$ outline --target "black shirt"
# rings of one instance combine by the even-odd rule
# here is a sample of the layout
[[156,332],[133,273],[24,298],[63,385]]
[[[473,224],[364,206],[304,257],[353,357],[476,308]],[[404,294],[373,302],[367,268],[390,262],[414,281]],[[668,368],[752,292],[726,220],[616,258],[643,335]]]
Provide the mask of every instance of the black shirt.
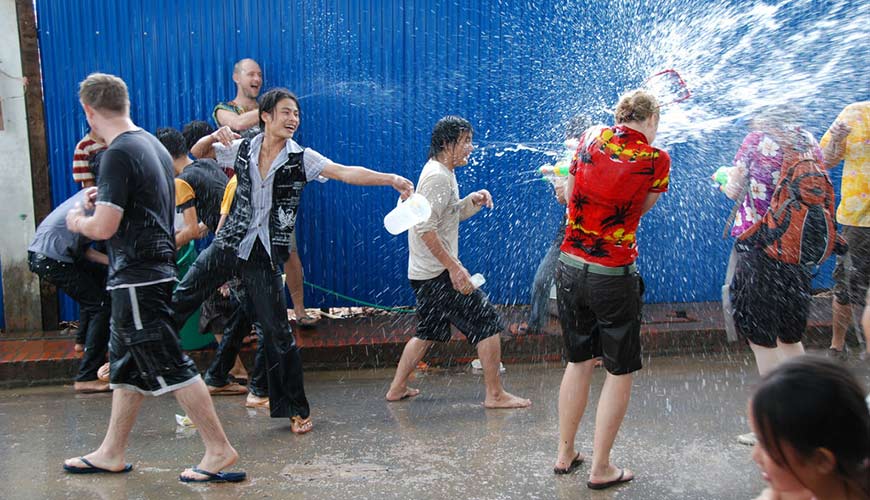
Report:
[[208,159],[199,159],[184,168],[176,178],[176,208],[179,213],[190,207],[195,207],[198,218],[214,232],[220,219],[220,207],[225,188],[228,181],[227,176],[214,160]]
[[97,200],[97,205],[107,205],[124,212],[117,232],[107,242],[109,261],[109,274],[107,284],[109,289],[135,285],[141,285],[172,280],[175,276],[175,260],[174,220],[175,210],[174,173],[172,160],[168,152],[154,136],[142,129],[120,134],[111,144],[102,157]]

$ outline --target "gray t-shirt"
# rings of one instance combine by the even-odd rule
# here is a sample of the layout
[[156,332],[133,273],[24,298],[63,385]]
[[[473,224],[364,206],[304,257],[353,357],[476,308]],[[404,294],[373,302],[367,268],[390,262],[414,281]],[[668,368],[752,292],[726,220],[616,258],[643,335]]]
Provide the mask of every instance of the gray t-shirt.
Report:
[[460,200],[458,185],[454,172],[436,160],[430,159],[423,168],[417,184],[416,192],[424,196],[431,205],[432,213],[429,219],[413,227],[408,231],[409,249],[408,278],[412,280],[425,280],[435,278],[447,269],[431,252],[422,239],[424,233],[434,231],[450,256],[458,259],[458,236],[459,222],[477,213],[481,208],[474,205],[469,195]]
[[82,258],[91,241],[80,234],[74,233],[68,230],[66,224],[66,214],[74,207],[77,202],[84,202],[84,189],[72,196],[57,207],[46,217],[38,227],[33,240],[28,250],[61,262],[72,263],[76,260]]

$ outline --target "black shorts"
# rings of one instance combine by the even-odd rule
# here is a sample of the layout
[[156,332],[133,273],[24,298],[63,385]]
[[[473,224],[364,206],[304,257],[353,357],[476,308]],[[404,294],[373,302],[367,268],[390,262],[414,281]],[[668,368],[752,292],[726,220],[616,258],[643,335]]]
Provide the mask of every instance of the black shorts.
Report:
[[419,322],[415,336],[422,340],[444,342],[449,341],[452,335],[450,324],[455,325],[466,337],[469,343],[473,345],[502,331],[504,327],[500,317],[483,292],[478,289],[468,295],[464,295],[453,288],[448,272],[444,271],[440,276],[427,280],[409,280],[416,296],[416,310]]
[[735,325],[739,333],[752,343],[762,347],[773,348],[777,346],[777,339],[784,343],[795,343],[801,341],[806,326],[811,297],[811,273],[803,266],[784,263],[773,259],[760,251],[745,252],[738,262],[731,288],[731,295]]
[[610,374],[619,375],[631,373],[642,368],[640,335],[643,286],[643,280],[637,272],[620,275],[610,275],[596,274],[588,269],[581,269],[560,261],[556,271],[557,301],[567,360],[572,363],[583,362],[598,357],[603,357],[604,367]]
[[179,389],[196,382],[200,376],[195,364],[182,351],[172,320],[171,298],[174,281],[141,286],[111,289],[111,336],[109,344],[110,376],[111,389],[125,389],[147,395],[157,396]]

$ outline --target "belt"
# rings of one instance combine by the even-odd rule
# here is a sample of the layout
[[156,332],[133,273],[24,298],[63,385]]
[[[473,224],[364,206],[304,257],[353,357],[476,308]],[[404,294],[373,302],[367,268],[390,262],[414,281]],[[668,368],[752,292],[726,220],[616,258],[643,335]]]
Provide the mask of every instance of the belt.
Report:
[[559,261],[569,266],[594,274],[613,276],[623,276],[632,274],[637,272],[637,267],[635,263],[630,264],[626,266],[614,267],[609,267],[596,264],[583,262],[568,256],[563,253],[559,257]]

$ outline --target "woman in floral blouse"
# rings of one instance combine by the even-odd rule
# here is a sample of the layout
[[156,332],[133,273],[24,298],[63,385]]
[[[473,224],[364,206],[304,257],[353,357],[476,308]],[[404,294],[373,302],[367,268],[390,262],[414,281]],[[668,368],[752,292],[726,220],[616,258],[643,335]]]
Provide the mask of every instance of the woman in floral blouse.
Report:
[[[722,294],[726,325],[748,340],[753,351],[760,375],[764,375],[786,359],[803,353],[802,336],[805,328],[810,295],[809,290],[811,277],[806,269],[765,258],[760,252],[739,253],[732,249]],[[822,152],[815,138],[794,121],[798,113],[792,110],[781,108],[769,112],[759,119],[753,120],[753,131],[746,136],[734,159],[728,182],[724,189],[725,194],[736,202],[743,200],[738,208],[730,234],[736,238],[764,216],[768,209],[784,165],[793,163],[795,154],[809,153],[823,165]],[[755,444],[755,436],[750,433],[737,436],[740,443],[750,445]]]

